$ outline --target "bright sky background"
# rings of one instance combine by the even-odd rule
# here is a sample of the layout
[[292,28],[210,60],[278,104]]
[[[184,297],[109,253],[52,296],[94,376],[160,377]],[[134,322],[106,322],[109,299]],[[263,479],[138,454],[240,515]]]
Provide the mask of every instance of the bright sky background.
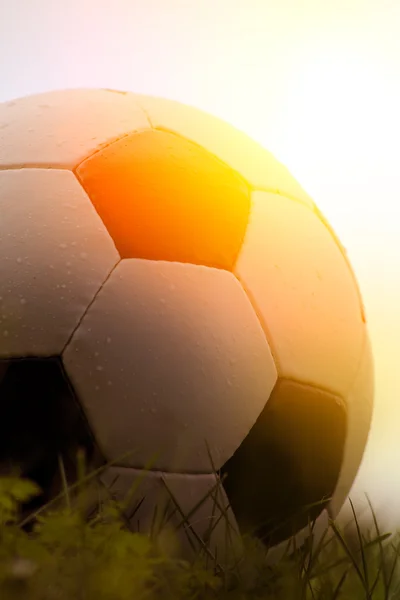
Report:
[[326,215],[346,247],[359,280],[365,302],[376,363],[376,408],[369,446],[352,494],[354,500],[365,490],[389,527],[400,526],[400,447],[400,23],[400,0],[69,0],[63,3],[52,0],[4,0],[0,5],[0,102],[33,93],[68,87],[102,87],[122,89],[163,96],[191,104],[222,117],[258,140],[288,167]]

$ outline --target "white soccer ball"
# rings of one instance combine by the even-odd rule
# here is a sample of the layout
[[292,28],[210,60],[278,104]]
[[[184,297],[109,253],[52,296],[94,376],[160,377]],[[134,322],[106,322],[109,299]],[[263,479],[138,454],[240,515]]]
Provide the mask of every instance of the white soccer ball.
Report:
[[[221,507],[231,505],[228,513],[236,530],[253,533],[274,547],[295,532],[303,536],[309,517],[336,516],[348,494],[360,464],[370,428],[373,403],[373,365],[362,300],[345,251],[308,194],[271,154],[228,124],[198,110],[173,101],[124,92],[86,89],[49,92],[1,104],[0,112],[0,464],[20,464],[24,475],[35,479],[45,491],[41,503],[53,495],[60,453],[74,478],[73,464],[75,448],[84,446],[91,462],[117,461],[104,472],[103,479],[121,498],[152,457],[158,453],[138,493],[146,498],[131,522],[149,523],[155,505],[171,492],[186,514],[220,481],[213,470],[226,477],[220,489],[221,500],[215,510],[212,495],[189,517],[196,535],[202,538]],[[307,505],[333,496],[323,504],[296,515]],[[221,519],[213,534],[218,541],[226,520]],[[179,511],[171,522],[183,522]]]

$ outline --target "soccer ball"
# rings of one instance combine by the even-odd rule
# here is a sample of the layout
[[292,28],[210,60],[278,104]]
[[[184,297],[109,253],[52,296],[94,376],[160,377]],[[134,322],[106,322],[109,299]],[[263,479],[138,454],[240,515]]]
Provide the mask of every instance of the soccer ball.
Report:
[[[211,516],[217,523],[212,535],[219,545],[224,510],[237,532],[251,532],[272,547],[282,543],[294,533],[302,536],[310,520],[339,514],[361,462],[370,427],[373,403],[373,363],[361,295],[344,249],[309,195],[270,153],[231,126],[196,109],[169,100],[118,91],[85,89],[50,92],[0,104],[0,111],[0,459],[3,470],[18,464],[22,474],[37,481],[44,491],[40,504],[59,491],[59,455],[63,458],[70,484],[76,475],[74,459],[77,447],[84,448],[91,465],[113,462],[101,476],[113,494],[122,497],[148,466],[131,524],[148,523],[158,502],[174,501],[194,524],[188,532],[200,538],[209,529]],[[183,523],[176,504],[172,522]]]

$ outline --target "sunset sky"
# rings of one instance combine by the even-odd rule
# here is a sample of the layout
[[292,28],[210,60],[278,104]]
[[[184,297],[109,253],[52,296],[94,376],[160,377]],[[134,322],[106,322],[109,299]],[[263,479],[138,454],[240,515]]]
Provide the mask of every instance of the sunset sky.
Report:
[[375,358],[376,376],[376,408],[368,448],[352,494],[356,500],[365,490],[390,527],[400,527],[400,444],[400,232],[400,2],[396,0],[136,0],[69,0],[67,4],[46,0],[5,0],[0,7],[0,102],[38,92],[71,87],[107,87],[157,95],[191,104],[225,119],[252,136],[283,162],[324,212],[347,249],[363,292]]

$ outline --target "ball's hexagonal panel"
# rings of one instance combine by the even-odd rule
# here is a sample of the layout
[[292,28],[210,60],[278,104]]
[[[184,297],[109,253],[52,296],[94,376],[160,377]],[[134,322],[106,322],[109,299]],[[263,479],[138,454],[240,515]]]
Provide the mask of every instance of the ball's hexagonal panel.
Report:
[[72,173],[64,170],[20,169],[0,172],[0,279],[1,283],[0,304],[0,358],[31,356],[47,356],[60,354],[76,326],[101,285],[120,258],[112,240],[84,191]]
[[194,142],[214,155],[246,179],[253,189],[265,190],[295,198],[310,207],[314,206],[313,201],[291,174],[285,166],[281,163],[268,151],[245,134],[235,128],[231,124],[191,106],[183,105],[175,101],[137,94],[135,98],[145,111],[152,126],[157,129],[161,129],[173,132]]
[[116,459],[133,449],[135,453],[119,464],[140,468],[158,451],[153,468],[165,471],[184,472],[213,472],[206,445],[208,441],[216,469],[220,467],[234,452],[254,424],[268,399],[276,381],[276,370],[264,333],[251,305],[239,282],[231,273],[202,266],[127,258],[119,263],[89,309],[63,355],[64,365],[93,427],[98,441],[108,459]]
[[135,94],[120,94],[105,90],[85,89],[73,89],[56,91],[28,96],[0,104],[0,167],[38,166],[67,168],[71,169],[89,155],[106,144],[131,132],[150,127],[149,123],[144,113],[135,100]]
[[233,455],[221,468],[221,475],[226,475],[224,488],[242,532],[251,531],[271,545],[276,545],[306,526],[309,518],[314,519],[321,513],[327,503],[306,510],[309,505],[331,497],[335,489],[341,467],[346,433],[346,407],[338,397],[313,387],[284,379],[278,379],[276,386],[253,427]]
[[278,370],[279,376],[315,385],[342,396],[346,394],[355,377],[362,351],[365,329],[357,288],[352,275],[340,250],[327,229],[314,213],[299,203],[281,196],[255,191],[252,195],[252,207],[246,236],[234,272],[242,283],[264,327]]
[[366,333],[362,357],[356,377],[346,397],[348,419],[347,426],[347,434],[341,470],[338,482],[330,504],[331,517],[335,519],[343,505],[359,469],[368,439],[373,412],[374,382],[373,355],[369,338]]
[[[195,474],[165,473],[157,471],[145,472],[130,468],[108,467],[99,478],[119,501],[125,499],[133,485],[138,485],[136,494],[131,500],[126,508],[125,513],[133,531],[148,531],[155,527],[159,531],[165,531],[167,523],[178,535],[179,546],[176,550],[187,560],[196,556],[201,546],[201,541],[207,544],[210,551],[225,565],[231,560],[237,558],[243,549],[237,524],[222,486],[214,474]],[[157,506],[157,520],[153,520]],[[226,544],[226,539],[230,540],[231,544]],[[226,516],[221,516],[224,510]],[[188,517],[186,522],[183,517]],[[225,555],[228,551],[230,555]]]
[[85,449],[87,464],[99,465],[103,462],[94,439],[74,393],[66,377],[60,359],[52,357],[44,359],[32,359],[0,361],[1,370],[0,383],[1,412],[0,427],[0,471],[1,475],[12,474],[16,468],[21,475],[38,483],[44,493],[23,506],[24,513],[28,513],[42,505],[62,490],[58,456],[62,457],[67,479],[70,482],[77,478],[76,461],[78,449]]
[[231,169],[194,144],[173,134],[161,131],[149,130],[125,137],[108,146],[79,165],[75,172],[111,235],[121,256],[125,258],[143,258],[184,262],[228,269],[232,268],[242,244],[248,221],[250,206],[250,192],[248,184]]

